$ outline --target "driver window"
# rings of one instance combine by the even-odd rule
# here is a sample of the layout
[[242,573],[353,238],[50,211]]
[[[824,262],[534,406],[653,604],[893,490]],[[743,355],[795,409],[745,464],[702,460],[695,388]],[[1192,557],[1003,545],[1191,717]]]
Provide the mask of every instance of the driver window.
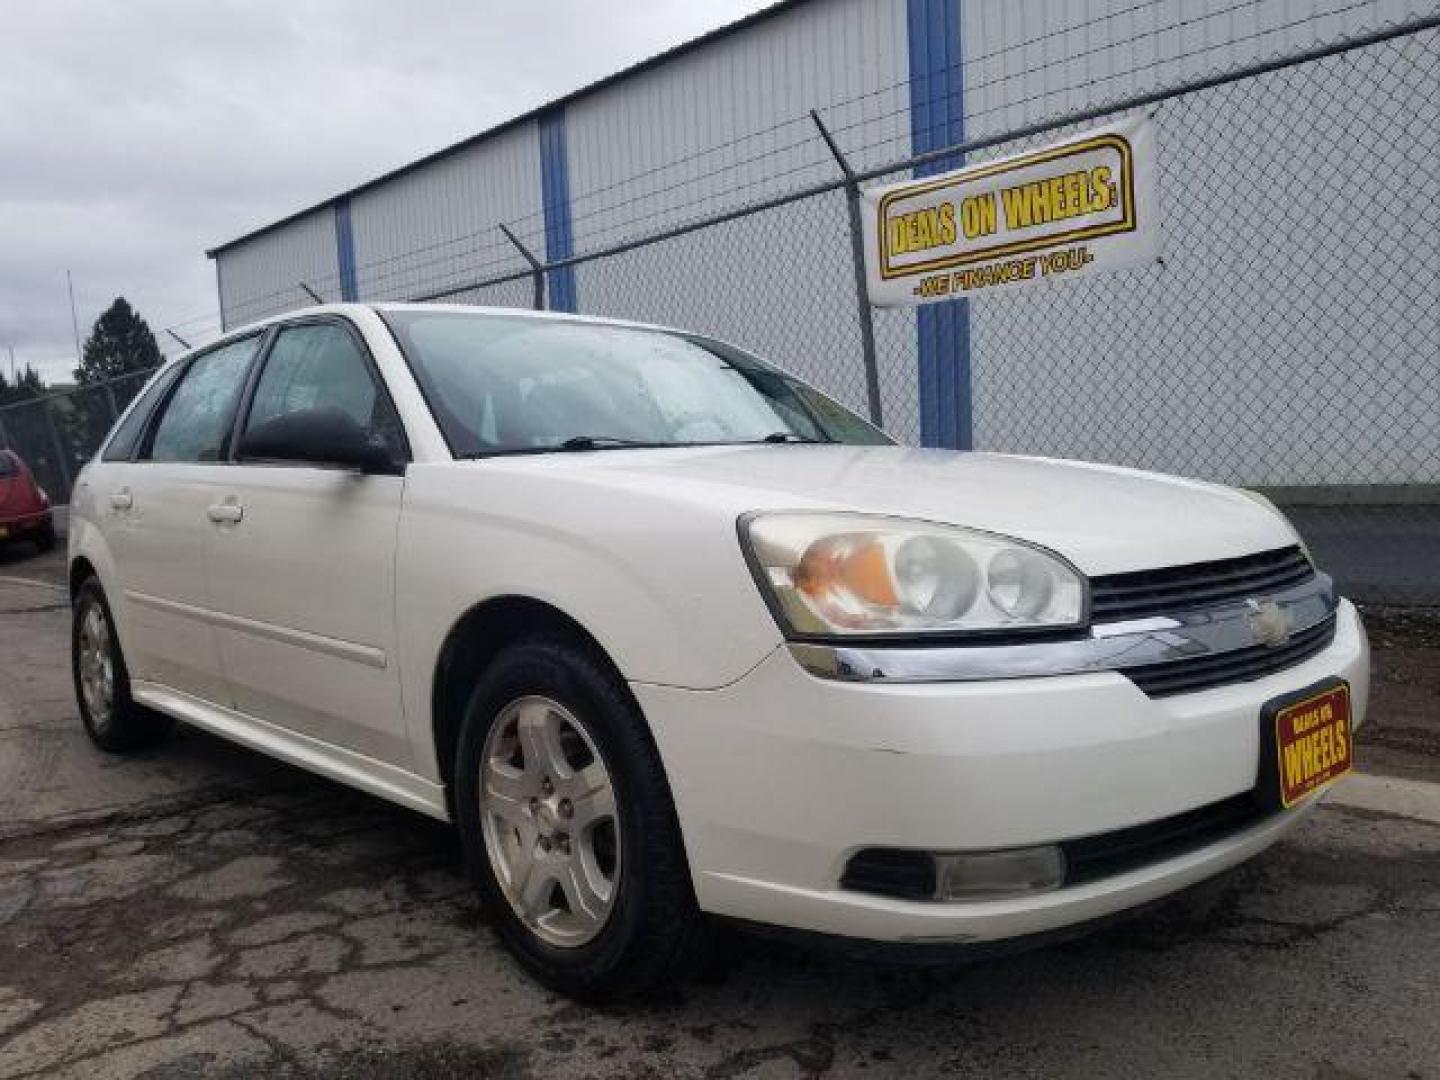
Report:
[[258,382],[246,426],[247,433],[268,422],[295,411],[324,408],[340,409],[356,421],[373,439],[384,443],[395,461],[406,460],[405,446],[398,419],[372,374],[357,343],[344,328],[333,324],[311,324],[285,328],[277,337]]

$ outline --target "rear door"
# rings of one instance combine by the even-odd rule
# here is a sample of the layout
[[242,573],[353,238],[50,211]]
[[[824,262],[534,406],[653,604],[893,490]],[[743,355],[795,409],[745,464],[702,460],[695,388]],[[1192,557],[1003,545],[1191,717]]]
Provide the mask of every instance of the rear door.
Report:
[[330,316],[281,326],[266,352],[242,426],[242,433],[297,410],[338,407],[390,450],[393,475],[367,475],[323,465],[240,461],[224,473],[220,501],[230,509],[231,520],[210,525],[207,558],[221,656],[236,707],[247,714],[384,762],[405,766],[410,758],[402,716],[395,636],[394,589],[395,548],[408,452],[401,425],[359,331],[346,320]]
[[132,677],[173,688],[215,704],[228,704],[228,688],[220,670],[218,646],[210,617],[204,557],[225,474],[234,467],[226,464],[235,417],[260,335],[225,343],[190,360],[157,407],[157,414],[138,432],[117,431],[115,441],[138,434],[138,443],[127,460],[103,461],[87,475],[101,519],[101,529],[116,566],[124,612],[121,618],[122,641]]

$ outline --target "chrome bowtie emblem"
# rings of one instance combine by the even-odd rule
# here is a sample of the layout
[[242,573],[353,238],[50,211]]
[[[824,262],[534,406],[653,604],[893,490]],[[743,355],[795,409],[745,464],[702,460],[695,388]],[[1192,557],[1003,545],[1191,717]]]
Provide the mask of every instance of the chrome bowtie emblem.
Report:
[[1249,622],[1252,635],[1257,643],[1272,647],[1283,645],[1289,640],[1294,629],[1294,624],[1290,614],[1273,601],[1249,599],[1246,603],[1249,610]]

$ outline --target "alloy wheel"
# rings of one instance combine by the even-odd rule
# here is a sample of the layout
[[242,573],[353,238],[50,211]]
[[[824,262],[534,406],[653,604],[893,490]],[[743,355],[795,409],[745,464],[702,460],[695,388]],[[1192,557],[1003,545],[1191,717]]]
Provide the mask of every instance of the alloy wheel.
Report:
[[92,601],[84,606],[80,615],[78,654],[77,658],[82,699],[92,726],[98,730],[104,729],[109,723],[113,713],[115,693],[115,676],[109,622],[103,609],[99,604]]
[[558,701],[542,696],[526,696],[507,705],[491,725],[482,754],[480,785],[481,819],[487,853],[500,888],[513,911],[536,936],[553,947],[574,948],[590,942],[602,930],[614,906],[621,874],[621,841],[613,782],[595,743],[581,721]]

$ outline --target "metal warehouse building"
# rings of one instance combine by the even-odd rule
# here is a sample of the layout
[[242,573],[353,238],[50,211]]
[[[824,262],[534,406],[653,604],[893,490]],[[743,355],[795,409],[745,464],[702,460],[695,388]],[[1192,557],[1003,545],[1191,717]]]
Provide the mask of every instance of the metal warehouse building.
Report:
[[[767,355],[861,409],[867,401],[844,190],[779,204],[779,197],[836,179],[840,170],[809,113],[816,110],[855,171],[897,165],[893,179],[910,175],[909,156],[969,142],[969,161],[1058,138],[1040,122],[1109,103],[1120,109],[1075,120],[1101,124],[1156,88],[1192,86],[1184,95],[1143,104],[1157,118],[1164,259],[1158,266],[930,307],[873,312],[874,341],[885,427],[909,442],[1092,458],[1273,487],[1405,486],[1440,482],[1440,239],[1440,108],[1434,26],[1349,51],[1325,49],[1379,29],[1436,15],[1432,5],[1379,0],[789,0],[213,250],[223,324],[230,328],[310,302],[310,290],[327,300],[434,298],[528,307],[532,295],[525,259],[500,226],[545,261],[622,248],[548,273],[547,307],[682,325],[718,334]],[[765,209],[682,233],[679,226],[759,203]],[[1247,77],[1202,86],[1208,75],[1251,67]],[[1304,54],[1306,63],[1264,71],[1262,64]]]

